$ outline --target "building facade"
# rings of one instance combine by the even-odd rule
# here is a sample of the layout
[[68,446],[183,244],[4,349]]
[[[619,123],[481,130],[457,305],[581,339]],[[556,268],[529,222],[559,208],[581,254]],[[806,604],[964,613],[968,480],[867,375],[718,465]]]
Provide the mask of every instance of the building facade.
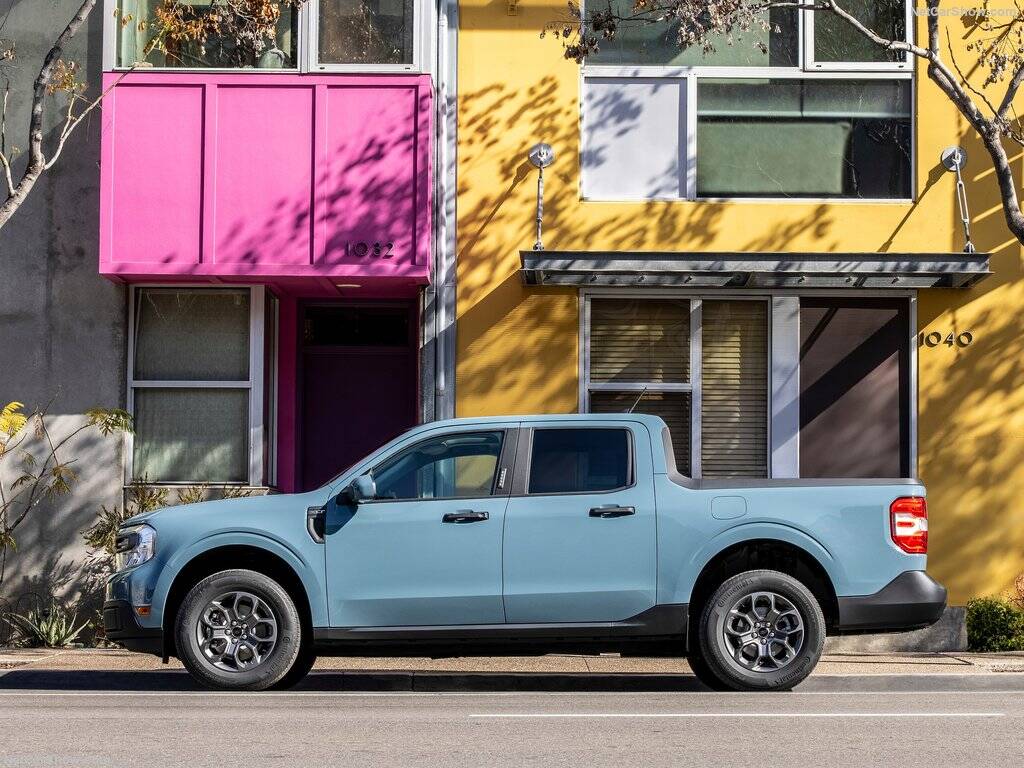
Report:
[[[88,157],[86,169],[55,168],[52,188],[80,190],[74,217],[81,252],[52,248],[45,263],[46,282],[15,271],[5,280],[10,308],[0,344],[73,345],[83,353],[36,368],[10,365],[1,381],[8,398],[49,405],[50,417],[72,429],[90,406],[125,407],[134,417],[134,432],[124,439],[69,446],[87,457],[90,470],[69,500],[22,531],[22,548],[12,556],[4,591],[50,590],[56,562],[71,580],[83,553],[80,536],[101,504],[120,504],[122,487],[138,482],[177,489],[200,484],[274,493],[317,488],[358,457],[421,421],[451,415],[450,378],[454,324],[450,228],[439,187],[451,172],[446,81],[449,68],[447,9],[432,2],[285,2],[274,34],[256,51],[213,33],[203,42],[169,38],[155,45],[165,0],[101,0],[67,58],[86,59],[88,82],[105,90],[101,115],[68,149]],[[40,60],[78,4],[54,0],[51,14],[18,6],[6,28],[26,60]],[[45,232],[54,198],[44,192],[4,233],[4,249],[23,232]],[[188,19],[210,10],[210,0],[191,0],[177,5]],[[70,315],[76,308],[85,325],[103,324],[104,338],[83,334]],[[64,286],[64,264],[78,257],[79,282]],[[43,518],[65,520],[57,541]],[[55,303],[57,287],[74,296],[77,304]],[[78,382],[96,382],[93,361],[104,364],[102,387]],[[23,297],[40,283],[45,294],[32,303]],[[31,266],[31,249],[14,254]]]
[[[285,492],[315,487],[362,454],[415,422],[452,416],[638,409],[663,416],[674,430],[678,468],[698,477],[857,477],[919,475],[930,487],[933,574],[950,587],[952,603],[1005,589],[1024,568],[1024,525],[1016,494],[1024,485],[1021,250],[1002,222],[997,186],[975,135],[914,60],[879,54],[834,25],[790,11],[772,12],[771,33],[701,53],[676,50],[668,26],[624,31],[581,66],[564,59],[558,41],[538,33],[565,13],[558,3],[309,0],[285,15],[260,56],[242,62],[227,41],[152,47],[149,34],[160,0],[106,0],[71,53],[108,92],[100,117],[75,136],[65,158],[0,236],[3,258],[0,396],[50,403],[54,422],[69,430],[90,406],[123,406],[135,416],[135,433],[123,441],[92,441],[75,447],[90,469],[77,489],[25,532],[5,590],[40,589],[69,579],[82,555],[79,534],[100,504],[119,503],[126,483],[226,485]],[[52,16],[18,3],[9,21],[24,59],[40,59],[76,2],[53,0]],[[907,3],[855,3],[876,27],[923,38],[925,21]],[[966,252],[955,179],[939,158],[948,147],[962,147],[974,252]],[[545,172],[543,233],[536,233],[537,171],[526,155],[538,141],[551,144],[556,158]],[[950,45],[967,62],[970,34]]]
[[[694,476],[807,478],[918,475],[928,484],[932,534],[930,571],[950,588],[951,604],[1009,588],[1024,566],[1024,519],[1017,495],[1024,485],[1020,373],[1022,353],[1020,246],[1005,228],[995,181],[977,137],[915,61],[874,51],[837,25],[787,10],[773,12],[771,35],[718,44],[712,53],[678,50],[668,25],[620,31],[581,66],[563,59],[559,40],[537,32],[563,15],[553,3],[461,3],[459,45],[458,414],[638,409],[663,415],[676,436],[677,464]],[[851,3],[875,28],[927,40],[925,20],[904,3]],[[533,251],[536,172],[526,154],[537,141],[551,144],[556,160],[544,173],[544,251]],[[944,149],[960,146],[969,159],[963,172],[976,252],[966,253],[954,177],[939,161]],[[952,37],[952,53],[966,71],[977,29]],[[961,30],[959,18],[941,22]]]

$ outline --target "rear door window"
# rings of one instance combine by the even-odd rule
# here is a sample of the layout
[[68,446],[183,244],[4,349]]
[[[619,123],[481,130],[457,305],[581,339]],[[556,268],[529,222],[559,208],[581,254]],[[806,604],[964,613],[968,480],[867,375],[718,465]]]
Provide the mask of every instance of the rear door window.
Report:
[[528,488],[529,494],[574,494],[610,491],[630,486],[632,482],[632,456],[630,435],[627,429],[601,428],[534,429]]

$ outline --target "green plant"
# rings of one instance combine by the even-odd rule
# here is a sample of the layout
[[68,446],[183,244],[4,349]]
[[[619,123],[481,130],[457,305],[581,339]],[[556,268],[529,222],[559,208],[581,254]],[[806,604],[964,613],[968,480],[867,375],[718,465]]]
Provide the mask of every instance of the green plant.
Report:
[[131,431],[131,415],[120,409],[92,409],[85,413],[85,419],[63,436],[55,435],[50,431],[45,407],[24,415],[21,402],[12,402],[0,409],[0,586],[3,582],[8,551],[16,549],[16,529],[47,499],[68,494],[79,476],[74,466],[76,459],[66,456],[77,438],[84,433],[94,430],[105,436],[120,432]]
[[102,553],[101,557],[112,558],[115,553],[115,547],[118,529],[124,522],[132,517],[165,507],[169,489],[150,486],[146,477],[134,481],[126,490],[125,503],[123,507],[115,506],[109,508],[105,505],[101,506],[95,523],[83,532],[83,538],[87,546]]
[[968,601],[966,617],[968,637],[968,645],[971,650],[983,652],[1016,651],[1024,650],[1024,610],[1013,601],[995,597],[985,597]]
[[47,606],[30,610],[26,615],[14,614],[8,620],[20,633],[20,644],[35,647],[62,648],[75,641],[88,624],[87,620],[76,625],[77,614],[68,612],[59,602],[52,600]]
[[209,485],[204,483],[202,484],[194,484],[178,490],[177,493],[179,504],[184,505],[205,501]]

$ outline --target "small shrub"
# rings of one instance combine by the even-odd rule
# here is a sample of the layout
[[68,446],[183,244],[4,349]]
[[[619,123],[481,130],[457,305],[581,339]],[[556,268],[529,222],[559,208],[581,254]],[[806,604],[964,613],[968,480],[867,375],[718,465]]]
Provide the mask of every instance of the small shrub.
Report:
[[1024,610],[1013,602],[1000,598],[986,597],[968,601],[966,617],[969,648],[974,651],[986,652],[1017,651],[1024,650]]
[[32,609],[26,615],[14,614],[8,619],[19,631],[19,644],[32,647],[62,648],[74,642],[89,623],[85,620],[76,626],[77,614],[68,612],[58,601],[51,601],[48,606]]

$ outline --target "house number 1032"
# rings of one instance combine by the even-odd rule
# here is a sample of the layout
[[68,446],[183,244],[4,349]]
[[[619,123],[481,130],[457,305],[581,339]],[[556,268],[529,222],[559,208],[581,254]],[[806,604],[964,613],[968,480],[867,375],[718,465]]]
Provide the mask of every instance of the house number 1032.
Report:
[[926,334],[922,333],[920,337],[920,341],[921,345],[933,348],[943,344],[949,347],[958,347],[963,348],[968,346],[973,342],[974,338],[973,333],[969,331],[964,331],[958,334],[933,331]]
[[365,241],[351,242],[346,241],[345,246],[345,257],[365,258],[367,257],[388,259],[394,256],[393,251],[394,243],[379,241],[370,243]]

